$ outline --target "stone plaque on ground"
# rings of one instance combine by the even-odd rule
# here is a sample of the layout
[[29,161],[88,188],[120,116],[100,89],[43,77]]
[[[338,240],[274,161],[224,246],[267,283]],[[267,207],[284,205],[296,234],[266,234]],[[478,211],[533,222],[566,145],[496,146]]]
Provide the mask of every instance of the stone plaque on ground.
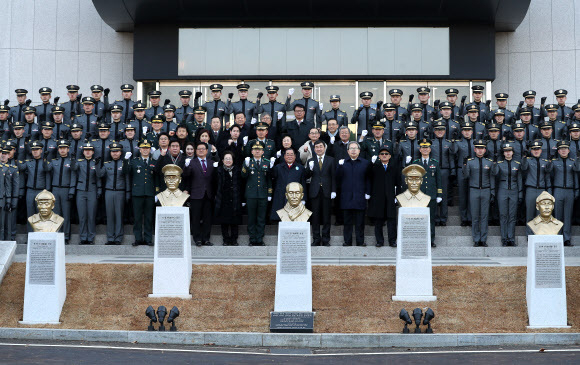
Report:
[[430,213],[429,208],[419,207],[400,207],[398,214],[397,241],[396,277],[396,292],[392,299],[394,301],[424,302],[437,300],[433,295],[430,226]]
[[153,279],[153,290],[149,297],[168,297],[191,298],[190,291],[192,272],[192,261],[189,210],[187,207],[156,207],[154,262]]
[[63,233],[32,232],[28,234],[27,257],[23,317],[22,324],[58,324],[63,305],[66,298],[66,281],[64,235]]
[[270,331],[273,332],[278,332],[282,333],[286,332],[303,333],[313,333],[314,312],[271,312]]
[[569,328],[567,321],[566,289],[563,238],[561,235],[529,235],[528,240],[528,249],[526,291],[527,304],[529,324],[529,328]]

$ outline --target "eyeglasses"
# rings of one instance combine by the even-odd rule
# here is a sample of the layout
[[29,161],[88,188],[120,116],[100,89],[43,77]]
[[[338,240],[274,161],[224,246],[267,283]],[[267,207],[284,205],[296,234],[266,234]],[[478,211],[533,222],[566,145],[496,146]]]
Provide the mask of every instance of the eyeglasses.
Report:
[[381,152],[383,153],[379,153],[379,155],[389,155],[389,153],[385,152]]

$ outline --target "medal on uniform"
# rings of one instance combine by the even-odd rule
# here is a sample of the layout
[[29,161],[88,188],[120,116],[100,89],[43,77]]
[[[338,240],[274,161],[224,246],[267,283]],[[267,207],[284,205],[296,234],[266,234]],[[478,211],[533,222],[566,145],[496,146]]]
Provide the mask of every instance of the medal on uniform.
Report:
[[140,173],[140,169],[138,167],[137,172],[138,173]]
[[254,171],[252,169],[251,174],[254,174]]

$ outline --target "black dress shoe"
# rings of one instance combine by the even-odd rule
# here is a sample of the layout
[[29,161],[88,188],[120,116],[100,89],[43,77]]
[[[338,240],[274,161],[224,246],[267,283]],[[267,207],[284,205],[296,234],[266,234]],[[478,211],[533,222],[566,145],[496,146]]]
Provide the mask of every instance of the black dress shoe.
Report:
[[508,242],[504,240],[502,240],[502,246],[504,247],[508,246]]
[[570,247],[575,246],[570,242],[572,241],[568,240],[564,242],[564,246],[566,246]]
[[132,244],[132,246],[136,247],[136,246],[140,245],[140,241],[134,241]]
[[323,246],[328,247],[330,247],[330,245],[331,247],[330,242],[325,242],[324,241]]
[[255,244],[258,246],[265,246],[265,244],[262,240],[262,242]]
[[376,245],[376,247],[383,247],[384,245],[384,243],[381,243],[377,242]]
[[442,226],[446,226],[446,222],[440,222],[439,225]]
[[112,241],[108,241],[104,244],[107,245],[113,245],[116,244]]
[[249,242],[248,246],[254,246],[254,243],[253,242]]
[[200,241],[199,241],[195,242],[195,243],[197,247],[201,247],[202,246],[202,242]]
[[466,221],[462,221],[460,225],[463,227],[464,227],[468,226],[468,222]]
[[480,245],[484,247],[488,247],[488,244],[485,242],[481,242]]
[[90,245],[94,245],[94,241],[87,241],[87,243],[85,244]]
[[312,242],[311,246],[320,246],[321,245],[320,242]]
[[115,240],[114,245],[122,245],[122,242],[118,241],[116,241]]
[[213,246],[213,243],[209,242],[211,241],[209,241],[203,242],[203,245],[206,246]]
[[437,247],[436,243],[433,241],[431,243],[431,247],[433,248]]
[[345,247],[350,246],[352,246],[352,243],[345,243],[347,242],[343,243],[344,248]]
[[392,247],[397,247],[397,243],[395,242],[389,242],[389,246]]
[[86,245],[87,243],[87,241],[83,240],[82,239],[79,243],[79,245]]
[[238,246],[239,245],[237,241],[238,240],[232,240],[234,241],[230,244],[233,246]]
[[65,241],[65,245],[69,245],[70,241],[71,240],[67,239]]
[[154,243],[152,242],[147,242],[146,244],[149,246],[154,246]]
[[474,247],[479,247],[480,243],[478,242],[474,242],[474,246],[473,244]]

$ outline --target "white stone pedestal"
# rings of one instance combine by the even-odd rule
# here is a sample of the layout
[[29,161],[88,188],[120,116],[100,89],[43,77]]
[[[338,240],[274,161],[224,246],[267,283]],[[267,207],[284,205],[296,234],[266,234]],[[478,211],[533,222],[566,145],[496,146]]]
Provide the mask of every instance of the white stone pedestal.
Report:
[[192,270],[191,238],[190,231],[189,207],[156,207],[154,260],[153,285],[153,293],[148,297],[174,297],[187,299],[191,298],[190,289]]
[[528,328],[571,328],[567,324],[566,289],[563,235],[528,235],[528,247],[526,293],[529,324]]
[[0,241],[0,283],[1,283],[13,260],[13,256],[14,256],[17,244],[16,241]]
[[66,297],[66,279],[64,233],[30,232],[28,238],[23,318],[19,323],[24,324],[60,324],[60,316]]
[[435,301],[437,298],[433,296],[432,273],[431,243],[430,234],[430,213],[429,208],[424,207],[404,208],[399,208],[398,219],[396,273],[396,295],[392,297],[392,301],[424,302],[427,301]]

